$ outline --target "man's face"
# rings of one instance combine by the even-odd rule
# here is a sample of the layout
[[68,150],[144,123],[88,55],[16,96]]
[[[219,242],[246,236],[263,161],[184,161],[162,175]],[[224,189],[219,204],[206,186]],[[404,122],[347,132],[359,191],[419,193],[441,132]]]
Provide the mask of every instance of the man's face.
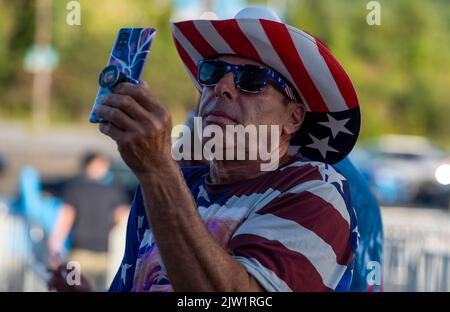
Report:
[[[272,83],[268,83],[264,90],[257,94],[243,92],[235,85],[233,73],[231,72],[225,75],[216,85],[211,87],[205,86],[201,96],[198,115],[203,119],[203,128],[210,125],[216,125],[221,127],[224,133],[223,144],[230,140],[225,131],[227,125],[241,125],[245,127],[250,125],[255,126],[257,133],[257,138],[260,138],[260,133],[264,132],[268,141],[256,140],[252,140],[248,137],[244,138],[245,142],[244,149],[247,157],[249,152],[249,145],[254,149],[264,148],[268,151],[278,149],[278,143],[290,135],[284,131],[284,126],[291,121],[290,116],[292,110],[290,105],[297,105],[293,103],[287,105],[283,102],[284,96]],[[249,59],[237,56],[221,56],[219,59],[228,63],[237,65],[242,64],[252,64],[262,66],[264,65]],[[273,126],[278,126],[279,131],[276,135],[276,142],[272,134]],[[236,151],[243,146],[238,145],[231,146],[227,144],[224,149],[232,148]],[[203,137],[204,143],[210,138]],[[233,142],[237,142],[239,138],[235,137]],[[267,128],[259,127],[266,124]]]
[[[283,102],[283,96],[270,82],[262,92],[256,94],[246,93],[240,90],[235,86],[233,73],[229,72],[213,87],[204,87],[201,98],[199,108],[199,117],[203,117],[204,126],[211,124],[224,125],[234,125],[238,124],[247,125],[271,125],[282,124],[284,118],[286,113],[286,106]],[[219,59],[231,64],[251,64],[265,66],[253,60],[237,56],[221,56]],[[229,118],[222,116],[227,114]]]

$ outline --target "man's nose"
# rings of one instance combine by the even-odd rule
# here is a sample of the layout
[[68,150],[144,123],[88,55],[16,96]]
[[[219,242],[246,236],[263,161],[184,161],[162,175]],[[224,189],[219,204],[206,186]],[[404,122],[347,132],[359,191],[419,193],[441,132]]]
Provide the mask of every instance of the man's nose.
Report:
[[214,88],[214,92],[215,96],[220,97],[224,97],[230,100],[234,99],[236,96],[238,91],[235,85],[234,80],[234,75],[231,71],[221,78]]

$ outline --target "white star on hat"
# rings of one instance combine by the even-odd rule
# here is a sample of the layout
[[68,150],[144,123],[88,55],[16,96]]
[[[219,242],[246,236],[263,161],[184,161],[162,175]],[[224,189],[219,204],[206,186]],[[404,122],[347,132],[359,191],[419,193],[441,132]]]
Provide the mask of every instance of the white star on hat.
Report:
[[121,278],[124,284],[126,283],[126,273],[129,268],[133,266],[132,265],[125,263],[123,263],[121,267]]
[[313,148],[319,150],[320,153],[325,160],[327,152],[340,152],[328,145],[329,138],[328,136],[322,139],[318,139],[309,133],[308,134],[313,142],[305,147]]
[[345,127],[346,123],[350,120],[350,118],[339,120],[334,119],[330,114],[327,114],[328,121],[324,122],[317,122],[320,124],[327,127],[331,130],[333,138],[337,138],[335,137],[341,132],[353,135],[353,133]]

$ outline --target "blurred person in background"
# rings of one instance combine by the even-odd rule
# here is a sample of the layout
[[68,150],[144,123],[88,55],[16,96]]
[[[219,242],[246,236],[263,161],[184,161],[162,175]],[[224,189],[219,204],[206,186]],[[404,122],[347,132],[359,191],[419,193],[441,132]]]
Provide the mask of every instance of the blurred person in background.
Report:
[[63,192],[64,203],[59,213],[52,232],[48,240],[50,269],[55,269],[64,263],[64,242],[71,235],[71,243],[70,260],[79,262],[82,273],[95,289],[102,290],[106,289],[106,275],[108,263],[108,239],[110,230],[117,224],[128,217],[129,209],[128,197],[125,191],[117,185],[111,184],[108,178],[110,163],[105,155],[93,152],[85,155],[82,161],[83,174],[67,185]]

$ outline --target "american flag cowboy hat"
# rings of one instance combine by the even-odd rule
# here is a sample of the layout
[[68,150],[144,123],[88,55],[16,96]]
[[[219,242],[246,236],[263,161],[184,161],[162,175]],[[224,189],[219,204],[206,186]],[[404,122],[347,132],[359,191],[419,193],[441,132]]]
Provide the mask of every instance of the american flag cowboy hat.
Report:
[[352,149],[356,142],[360,128],[360,112],[358,98],[352,83],[344,69],[320,40],[301,30],[281,22],[277,15],[272,11],[264,8],[244,8],[233,19],[219,20],[190,20],[171,23],[172,33],[177,50],[193,82],[201,93],[202,87],[197,80],[197,66],[198,61],[222,54],[238,55],[260,62],[273,69],[290,82],[305,104],[307,111],[304,122],[291,141],[290,153],[299,152],[308,159],[334,164],[343,159]]

